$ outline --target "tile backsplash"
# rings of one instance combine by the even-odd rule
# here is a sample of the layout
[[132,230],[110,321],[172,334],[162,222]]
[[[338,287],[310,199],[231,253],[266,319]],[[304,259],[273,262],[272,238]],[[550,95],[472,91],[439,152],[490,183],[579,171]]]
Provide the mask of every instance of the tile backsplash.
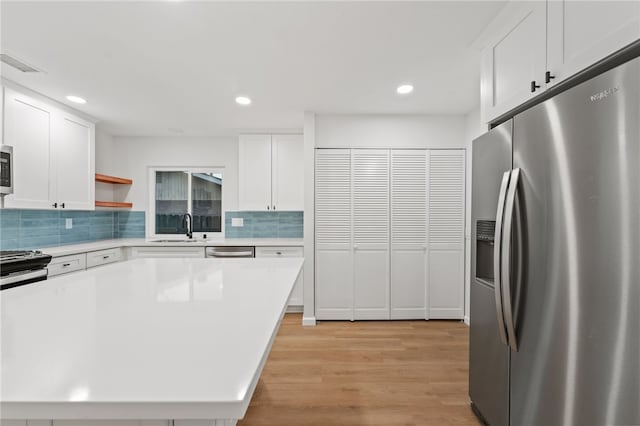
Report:
[[[278,212],[256,211],[225,211],[225,238],[303,238],[303,211],[282,211]],[[231,226],[232,218],[243,218],[243,227],[235,227]]]
[[[80,211],[1,209],[0,214],[0,249],[4,250],[23,249],[30,249],[96,241],[105,239],[122,238],[145,238],[145,211]],[[72,225],[71,229],[66,229],[67,219],[71,219]]]
[[[145,238],[145,211],[91,211],[0,209],[0,250],[32,249],[118,238]],[[264,212],[260,211],[226,211],[225,216],[225,238],[303,238],[303,211]],[[243,218],[243,227],[231,227],[231,218]],[[66,229],[66,219],[71,219],[72,225],[71,229]]]

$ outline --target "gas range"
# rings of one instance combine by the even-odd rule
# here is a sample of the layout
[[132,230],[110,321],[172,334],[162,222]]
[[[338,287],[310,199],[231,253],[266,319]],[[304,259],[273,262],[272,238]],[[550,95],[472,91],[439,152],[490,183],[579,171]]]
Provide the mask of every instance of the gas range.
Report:
[[40,251],[26,250],[18,251],[0,251],[0,290],[4,290],[15,287],[47,279],[47,267],[53,256],[45,254]]

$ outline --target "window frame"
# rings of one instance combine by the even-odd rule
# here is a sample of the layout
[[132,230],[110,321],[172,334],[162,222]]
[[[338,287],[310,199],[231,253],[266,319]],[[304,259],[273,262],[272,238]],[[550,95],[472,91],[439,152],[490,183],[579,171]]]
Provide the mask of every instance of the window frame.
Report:
[[221,212],[221,232],[193,232],[192,239],[203,239],[203,235],[207,234],[207,240],[218,239],[223,239],[225,234],[224,181],[225,167],[212,167],[148,166],[148,204],[146,226],[146,239],[156,239],[189,240],[186,234],[159,234],[155,233],[156,225],[156,172],[183,172],[188,174],[187,189],[187,212],[193,216],[192,181],[194,173],[210,173],[221,174],[223,183],[222,187]]

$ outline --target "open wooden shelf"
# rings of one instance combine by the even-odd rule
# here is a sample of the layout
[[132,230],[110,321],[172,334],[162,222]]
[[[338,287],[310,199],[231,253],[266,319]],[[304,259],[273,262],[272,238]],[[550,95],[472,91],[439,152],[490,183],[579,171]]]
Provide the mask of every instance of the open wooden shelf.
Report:
[[130,202],[123,202],[101,201],[95,201],[95,206],[98,207],[102,207],[123,208],[132,208],[133,204]]
[[114,184],[129,184],[129,185],[133,183],[132,179],[123,178],[112,176],[95,173],[95,181],[98,182]]

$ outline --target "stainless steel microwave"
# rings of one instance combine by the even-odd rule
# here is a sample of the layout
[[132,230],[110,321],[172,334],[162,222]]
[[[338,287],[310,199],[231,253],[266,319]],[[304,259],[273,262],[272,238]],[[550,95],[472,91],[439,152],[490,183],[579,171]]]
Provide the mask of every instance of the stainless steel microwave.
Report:
[[13,147],[6,145],[0,145],[0,195],[13,194]]

